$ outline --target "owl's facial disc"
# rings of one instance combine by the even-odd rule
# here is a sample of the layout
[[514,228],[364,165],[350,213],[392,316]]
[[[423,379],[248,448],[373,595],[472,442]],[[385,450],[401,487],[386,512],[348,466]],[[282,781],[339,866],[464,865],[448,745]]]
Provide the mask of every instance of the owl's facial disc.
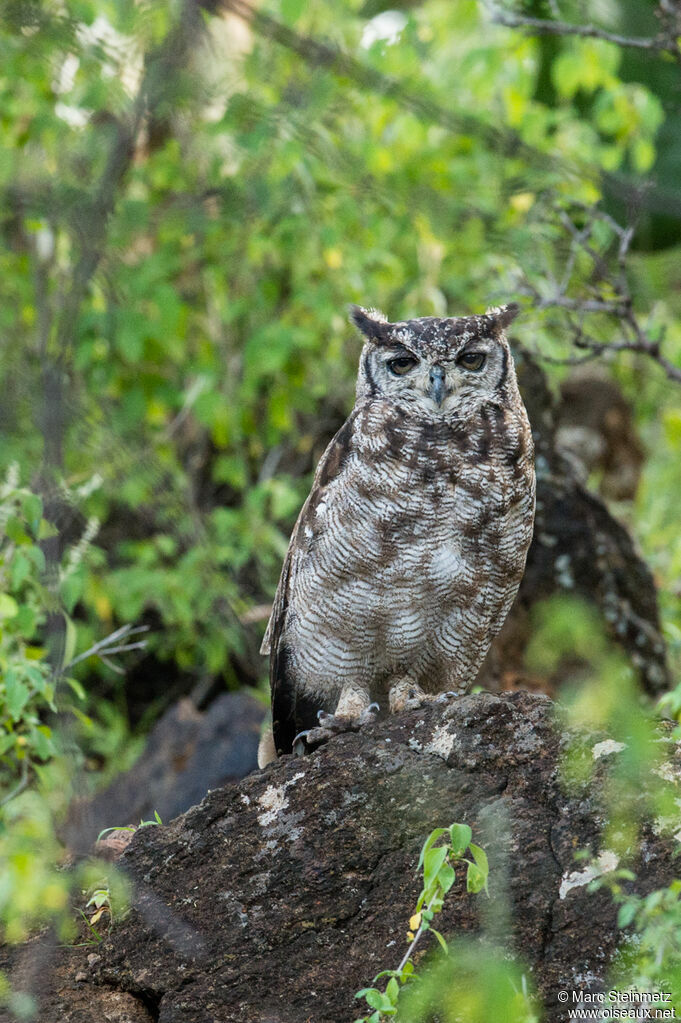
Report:
[[461,410],[469,403],[494,398],[496,389],[503,381],[506,374],[507,358],[504,347],[497,337],[476,336],[464,340],[456,336],[448,350],[441,347],[435,351],[415,339],[413,344],[407,339],[379,344],[368,342],[363,357],[363,371],[360,377],[363,393],[379,393],[407,411],[419,412],[429,418],[439,418]]

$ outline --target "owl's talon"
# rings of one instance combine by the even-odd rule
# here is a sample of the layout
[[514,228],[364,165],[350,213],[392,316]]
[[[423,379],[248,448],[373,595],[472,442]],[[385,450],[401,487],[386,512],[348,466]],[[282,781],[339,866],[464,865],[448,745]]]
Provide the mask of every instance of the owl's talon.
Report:
[[295,736],[292,743],[292,751],[295,756],[301,756],[305,754],[306,742],[308,735],[314,730],[308,729],[302,731]]
[[303,730],[295,736],[292,745],[294,755],[302,755],[306,752],[310,752],[337,734],[359,731],[363,726],[373,723],[380,708],[377,703],[372,703],[367,707],[356,717],[345,717],[335,715],[323,710],[318,711],[317,716],[319,727]]
[[380,707],[378,703],[374,702],[362,711],[357,720],[358,727],[368,724],[370,724],[374,722],[378,713],[380,712]]

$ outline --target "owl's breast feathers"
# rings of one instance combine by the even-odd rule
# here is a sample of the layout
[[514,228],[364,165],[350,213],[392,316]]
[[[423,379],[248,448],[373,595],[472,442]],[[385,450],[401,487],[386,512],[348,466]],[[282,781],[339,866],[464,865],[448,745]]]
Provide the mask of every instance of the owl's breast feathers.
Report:
[[294,527],[261,652],[269,652],[275,749],[288,753],[297,732],[315,726],[320,700],[310,680],[325,677],[327,655],[344,664],[345,649],[354,646],[356,657],[372,660],[378,639],[367,622],[401,614],[421,599],[425,586],[450,608],[452,600],[468,607],[476,594],[505,616],[519,582],[531,536],[534,506],[533,448],[530,427],[522,404],[510,409],[489,401],[473,408],[465,418],[427,420],[404,413],[380,398],[359,403],[327,448],[317,468],[313,486]]

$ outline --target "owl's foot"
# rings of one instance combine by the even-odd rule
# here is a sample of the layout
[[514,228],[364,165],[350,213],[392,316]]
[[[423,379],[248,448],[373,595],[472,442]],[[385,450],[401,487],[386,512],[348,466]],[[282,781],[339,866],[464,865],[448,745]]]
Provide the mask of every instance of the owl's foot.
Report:
[[350,717],[337,714],[331,714],[321,709],[318,713],[319,726],[301,732],[293,739],[293,752],[297,755],[302,755],[306,752],[312,751],[335,735],[345,732],[352,732],[359,731],[362,727],[375,721],[379,708],[378,703],[372,703],[361,712],[358,716]]
[[455,691],[433,694],[425,693],[418,684],[408,679],[401,679],[391,686],[389,693],[389,707],[391,713],[397,713],[403,710],[417,709],[429,703],[441,703],[459,694]]

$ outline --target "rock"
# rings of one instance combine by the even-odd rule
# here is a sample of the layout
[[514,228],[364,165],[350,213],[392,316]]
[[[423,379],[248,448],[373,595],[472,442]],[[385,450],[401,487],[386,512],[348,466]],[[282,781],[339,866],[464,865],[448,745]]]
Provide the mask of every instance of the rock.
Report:
[[[75,802],[63,831],[65,842],[76,852],[82,854],[89,852],[103,829],[139,824],[143,820],[153,820],[156,811],[163,821],[168,821],[200,801],[208,790],[245,776],[257,766],[257,749],[261,725],[265,714],[265,706],[244,692],[223,693],[203,712],[198,712],[189,699],[182,699],[165,713],[151,731],[144,751],[131,770],[120,775],[104,790],[91,799]],[[126,843],[125,837],[114,850],[114,836],[109,836],[110,853],[113,858]]]
[[[498,934],[520,954],[546,1002],[546,1020],[557,1023],[567,1018],[556,992],[584,986],[600,990],[619,939],[614,905],[606,891],[590,893],[584,863],[575,862],[574,851],[587,848],[609,869],[614,853],[600,846],[603,823],[603,779],[619,746],[601,735],[590,737],[595,775],[590,787],[567,793],[559,782],[558,759],[566,738],[555,729],[552,702],[545,696],[518,692],[473,695],[388,718],[357,734],[341,735],[309,757],[285,757],[265,769],[210,793],[203,802],[165,826],[139,829],[120,861],[133,883],[133,910],[96,949],[53,949],[51,966],[39,970],[40,1021],[77,1023],[79,1007],[90,992],[94,1018],[108,1018],[99,1005],[116,993],[142,1014],[128,1018],[169,1023],[340,1023],[360,1015],[354,994],[382,969],[396,966],[404,951],[407,925],[421,887],[416,868],[421,843],[434,827],[465,821],[489,855],[493,908],[507,897],[510,933]],[[438,927],[446,936],[480,934],[487,899],[467,894],[458,881],[448,896]],[[640,892],[669,883],[675,872],[669,843],[649,829],[644,833],[645,855],[635,867]],[[486,914],[488,930],[502,914]]]

